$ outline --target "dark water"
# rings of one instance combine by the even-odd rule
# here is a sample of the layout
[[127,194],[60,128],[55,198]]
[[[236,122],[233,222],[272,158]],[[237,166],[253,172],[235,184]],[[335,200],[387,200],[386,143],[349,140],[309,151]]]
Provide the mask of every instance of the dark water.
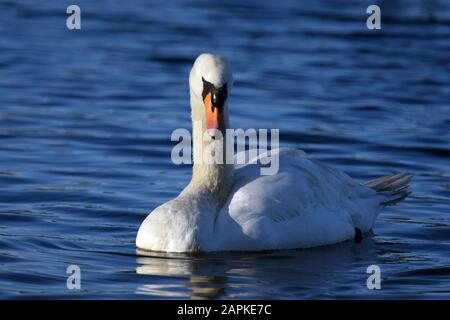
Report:
[[[450,1],[244,1],[213,2],[209,1],[75,1],[82,9],[82,31],[66,30],[66,1],[1,1],[0,6],[0,298],[367,298],[450,298]],[[399,206],[387,208],[379,217],[373,236],[358,244],[350,242],[317,249],[244,254],[220,253],[195,256],[136,253],[134,242],[138,226],[152,208],[176,196],[190,178],[190,166],[173,166],[170,159],[172,129],[190,126],[187,77],[194,58],[204,50],[223,54],[231,60],[236,80],[230,103],[232,125],[241,128],[280,128],[282,145],[303,149],[311,155],[345,171],[360,181],[399,171],[413,172],[412,196]],[[377,3],[382,9],[382,31],[368,30],[365,25],[367,5]],[[374,263],[381,268],[382,290],[373,291],[366,288],[366,268]],[[81,291],[66,289],[66,267],[72,264],[81,266]]]

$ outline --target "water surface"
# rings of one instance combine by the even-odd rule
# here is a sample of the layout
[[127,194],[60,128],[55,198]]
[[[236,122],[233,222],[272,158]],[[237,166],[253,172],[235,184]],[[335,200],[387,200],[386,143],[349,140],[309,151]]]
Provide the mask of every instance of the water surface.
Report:
[[[68,31],[65,25],[67,1],[0,1],[0,298],[159,298],[365,298],[450,298],[450,3],[445,1],[256,1],[216,3],[209,1],[75,1],[82,9],[82,31]],[[311,156],[343,170],[359,181],[399,171],[413,172],[412,196],[399,206],[389,207],[380,215],[372,236],[357,244],[350,242],[317,249],[254,253],[220,253],[196,255],[171,255],[136,251],[134,241],[138,227],[151,209],[176,196],[190,179],[191,167],[172,165],[170,133],[177,127],[190,128],[187,74],[196,55],[207,50],[227,56],[234,68],[235,85],[230,100],[232,126],[239,128],[280,128],[282,146],[304,149]],[[365,25],[367,6],[375,2],[382,8],[382,31],[369,31]],[[382,290],[372,291],[366,288],[366,268],[375,263],[382,269]],[[72,264],[80,265],[82,273],[81,291],[66,289],[66,267]]]

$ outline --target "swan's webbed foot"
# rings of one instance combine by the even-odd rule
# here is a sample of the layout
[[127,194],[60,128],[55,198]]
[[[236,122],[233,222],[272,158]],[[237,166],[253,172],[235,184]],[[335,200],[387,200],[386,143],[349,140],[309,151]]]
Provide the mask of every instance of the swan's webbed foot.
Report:
[[357,243],[361,243],[362,241],[362,233],[361,229],[357,228],[355,228],[354,242],[355,241]]

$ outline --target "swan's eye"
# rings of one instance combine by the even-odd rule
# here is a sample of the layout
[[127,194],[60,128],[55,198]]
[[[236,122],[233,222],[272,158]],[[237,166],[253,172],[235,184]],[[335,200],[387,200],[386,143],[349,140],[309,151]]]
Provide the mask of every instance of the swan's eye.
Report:
[[211,100],[212,106],[222,108],[225,103],[225,101],[227,97],[227,86],[225,83],[225,85],[218,89],[215,89],[215,87],[211,93]]
[[212,108],[217,107],[221,108],[224,104],[227,97],[227,83],[226,83],[222,86],[220,88],[216,88],[213,84],[209,82],[202,77],[203,87],[202,97],[203,99],[204,100],[208,94],[211,94],[211,100]]
[[217,105],[218,99],[218,94],[214,92],[213,94],[212,92],[211,101],[211,102],[213,106]]

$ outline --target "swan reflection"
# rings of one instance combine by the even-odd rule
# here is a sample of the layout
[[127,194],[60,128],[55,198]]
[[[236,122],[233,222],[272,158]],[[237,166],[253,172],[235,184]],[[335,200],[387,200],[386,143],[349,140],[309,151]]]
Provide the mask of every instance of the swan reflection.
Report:
[[149,276],[147,281],[136,289],[136,293],[158,297],[201,299],[244,298],[277,298],[276,292],[271,292],[276,288],[285,293],[284,298],[295,297],[300,291],[303,295],[320,284],[336,282],[339,276],[348,282],[350,266],[359,267],[360,273],[354,275],[355,281],[361,281],[361,285],[365,287],[366,269],[370,264],[376,263],[379,258],[373,238],[367,237],[359,244],[347,242],[332,246],[311,249],[245,253],[231,252],[224,252],[197,254],[179,254],[151,252],[137,249],[137,274]]

